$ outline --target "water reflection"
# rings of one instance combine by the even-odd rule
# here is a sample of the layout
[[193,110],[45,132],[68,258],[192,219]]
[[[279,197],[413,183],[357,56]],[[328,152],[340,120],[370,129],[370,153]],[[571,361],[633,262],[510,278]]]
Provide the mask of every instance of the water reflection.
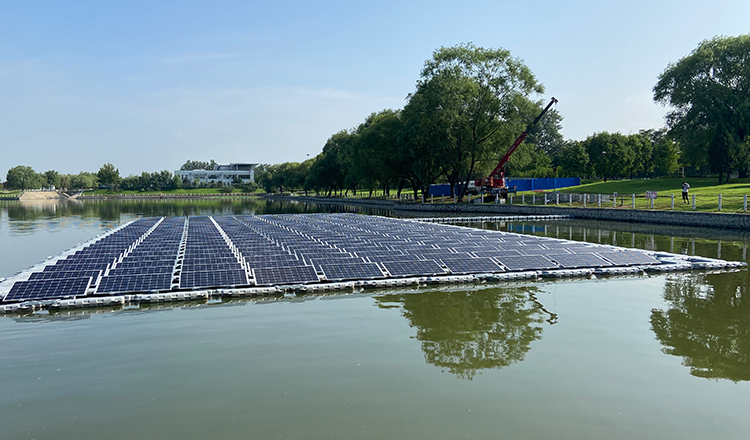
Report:
[[536,287],[529,286],[520,288],[495,288],[479,290],[436,291],[376,296],[378,306],[384,308],[399,307],[411,326],[415,327],[426,362],[442,368],[463,379],[473,379],[480,369],[499,369],[523,360],[532,342],[541,339],[542,326],[548,316],[539,303],[534,301],[533,293],[537,291]]
[[468,223],[466,226],[484,229],[490,229],[538,236],[542,236],[616,246],[699,256],[737,261],[746,261],[750,239],[750,232],[739,230],[684,227],[677,226],[582,220],[562,220],[564,221],[503,222]]
[[[215,198],[211,199],[173,199],[151,200],[49,200],[29,202],[19,201],[0,201],[0,211],[5,211],[11,228],[19,231],[35,227],[34,221],[67,218],[97,219],[106,222],[118,222],[122,219],[144,216],[234,215],[327,212],[349,212],[366,214],[389,215],[391,211],[375,208],[321,205],[309,202],[270,200],[255,198]],[[47,223],[41,223],[45,228]]]
[[650,322],[657,339],[664,347],[662,351],[667,354],[683,358],[683,365],[690,368],[690,374],[697,377],[716,379],[728,379],[736,382],[750,380],[750,303],[747,296],[747,270],[726,274],[684,274],[668,276],[664,289],[664,298],[668,305],[668,309],[654,309],[651,314]]

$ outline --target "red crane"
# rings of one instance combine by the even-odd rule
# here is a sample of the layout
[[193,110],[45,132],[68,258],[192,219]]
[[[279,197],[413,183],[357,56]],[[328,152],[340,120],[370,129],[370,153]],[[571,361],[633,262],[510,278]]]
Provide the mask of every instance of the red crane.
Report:
[[505,173],[504,168],[513,152],[522,144],[532,127],[537,124],[550,108],[554,104],[558,102],[557,98],[552,97],[550,102],[534,120],[526,128],[515,141],[507,152],[500,160],[498,164],[488,177],[476,180],[475,184],[477,188],[490,193],[501,193],[504,197],[507,193],[507,187],[505,181]]

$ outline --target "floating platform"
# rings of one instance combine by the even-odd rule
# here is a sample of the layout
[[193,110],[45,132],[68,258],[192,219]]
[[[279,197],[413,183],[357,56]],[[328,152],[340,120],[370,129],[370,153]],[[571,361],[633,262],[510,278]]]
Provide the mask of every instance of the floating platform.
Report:
[[486,280],[511,280],[544,277],[584,277],[594,275],[638,274],[647,271],[736,268],[744,263],[622,248],[557,239],[407,220],[350,214],[291,214],[287,215],[208,216],[143,218],[122,226],[0,283],[0,312],[11,312],[28,307],[66,308],[110,306],[130,301],[159,302],[195,300],[215,295],[234,296],[266,295],[287,290],[314,292],[350,289],[357,287],[382,287],[432,283],[462,283]]

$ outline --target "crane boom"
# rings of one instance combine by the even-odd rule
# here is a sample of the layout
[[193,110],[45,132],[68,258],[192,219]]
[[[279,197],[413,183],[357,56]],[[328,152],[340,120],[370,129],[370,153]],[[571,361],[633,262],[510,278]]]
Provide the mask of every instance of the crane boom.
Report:
[[476,180],[475,185],[485,190],[489,190],[506,187],[503,169],[510,157],[514,152],[524,141],[532,127],[536,125],[543,116],[545,115],[552,105],[558,102],[557,98],[552,97],[549,103],[536,118],[532,121],[515,141],[505,155],[500,160],[498,164],[493,170],[488,177]]

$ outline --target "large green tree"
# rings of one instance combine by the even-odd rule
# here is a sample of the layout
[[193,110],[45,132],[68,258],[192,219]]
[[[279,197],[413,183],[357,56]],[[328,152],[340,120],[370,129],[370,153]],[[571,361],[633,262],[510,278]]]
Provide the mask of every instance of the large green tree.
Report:
[[119,169],[117,169],[110,163],[105,163],[99,170],[97,173],[98,183],[104,185],[111,187],[119,184],[121,180]]
[[709,165],[712,171],[719,174],[719,184],[725,175],[727,183],[732,171],[739,170],[741,175],[746,176],[750,160],[748,137],[750,133],[750,34],[736,37],[716,37],[702,42],[691,54],[668,66],[660,76],[654,90],[654,100],[674,108],[666,115],[670,133],[684,149],[686,158],[690,158],[695,166]]
[[587,151],[583,144],[577,141],[567,141],[561,149],[559,156],[559,163],[560,167],[559,172],[562,177],[587,177],[591,175],[591,162]]
[[616,133],[600,132],[588,137],[587,139],[581,142],[590,158],[594,173],[605,181],[609,178],[614,177],[620,177],[626,174],[630,170],[635,159],[635,152],[632,145],[628,141],[628,137],[620,133]]
[[544,89],[521,59],[512,57],[509,51],[501,48],[480,48],[470,43],[449,47],[441,47],[434,52],[432,58],[426,61],[415,91],[406,107],[418,105],[421,120],[432,134],[431,144],[443,173],[453,188],[460,181],[466,182],[458,190],[458,196],[463,195],[478,163],[484,160],[494,161],[504,154],[506,150],[495,151],[490,146],[510,144],[513,133],[520,132],[525,122],[524,117],[535,113],[537,106],[528,97],[534,93],[542,93]]
[[31,167],[27,166],[19,165],[8,170],[7,175],[7,182],[6,184],[9,189],[20,189],[20,190],[41,188],[45,183],[44,178],[34,171]]
[[58,172],[54,170],[48,170],[41,174],[45,182],[45,185],[48,187],[54,186],[55,187],[60,187],[60,176]]

